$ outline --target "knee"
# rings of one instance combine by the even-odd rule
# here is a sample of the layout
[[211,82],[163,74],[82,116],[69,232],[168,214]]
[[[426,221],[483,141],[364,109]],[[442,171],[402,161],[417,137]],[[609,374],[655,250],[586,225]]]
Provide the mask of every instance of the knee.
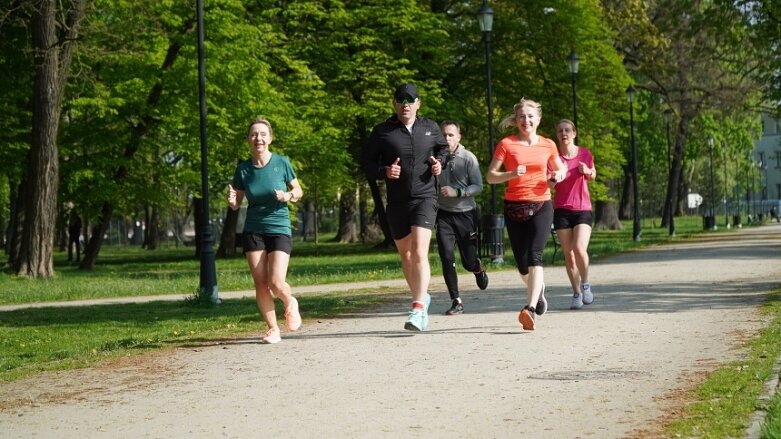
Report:
[[463,265],[464,269],[474,273],[478,273],[482,270],[482,266],[481,261],[477,260],[470,263],[466,261],[463,261]]
[[529,262],[529,266],[542,266],[543,264],[543,251],[531,251],[530,254]]
[[441,258],[440,259],[443,267],[455,267],[456,263],[455,258],[451,256],[441,256]]

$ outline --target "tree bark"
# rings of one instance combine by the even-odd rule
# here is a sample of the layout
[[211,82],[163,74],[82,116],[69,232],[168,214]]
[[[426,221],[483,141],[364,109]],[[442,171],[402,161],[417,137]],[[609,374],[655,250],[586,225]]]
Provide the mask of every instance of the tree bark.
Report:
[[[60,3],[53,0],[43,0],[38,2],[32,17],[32,37],[34,53],[35,76],[33,88],[32,129],[31,146],[27,167],[27,178],[25,182],[26,202],[18,256],[11,265],[18,276],[49,277],[54,276],[53,259],[54,238],[56,231],[57,199],[59,176],[59,163],[57,138],[63,97],[78,30],[84,14],[86,0],[72,0],[69,11],[59,11]],[[58,23],[56,18],[61,15],[66,15],[65,23]],[[57,30],[62,28],[60,36]]]
[[237,233],[236,228],[238,223],[239,211],[228,208],[221,234],[220,243],[215,256],[222,258],[231,257],[235,257],[237,253],[236,250],[237,245],[236,238]]
[[355,192],[353,190],[345,192],[340,199],[339,208],[339,229],[335,240],[340,243],[352,243],[358,241],[358,231],[356,219],[357,207]]

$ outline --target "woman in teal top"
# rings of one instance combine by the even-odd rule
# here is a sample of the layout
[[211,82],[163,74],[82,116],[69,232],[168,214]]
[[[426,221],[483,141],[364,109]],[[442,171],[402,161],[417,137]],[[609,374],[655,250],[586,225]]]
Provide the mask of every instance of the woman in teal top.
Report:
[[287,203],[299,200],[303,193],[288,157],[270,153],[269,147],[273,140],[271,123],[266,119],[258,118],[251,123],[248,129],[248,142],[251,148],[252,158],[239,164],[233,176],[232,184],[228,186],[228,202],[231,209],[237,210],[246,196],[248,203],[247,213],[243,233],[243,246],[255,287],[257,305],[269,328],[261,339],[261,343],[269,344],[281,341],[281,336],[275,313],[274,297],[279,298],[285,307],[285,320],[287,329],[292,332],[300,328],[301,322],[297,301],[292,295],[291,286],[285,281],[292,247],[292,234]]

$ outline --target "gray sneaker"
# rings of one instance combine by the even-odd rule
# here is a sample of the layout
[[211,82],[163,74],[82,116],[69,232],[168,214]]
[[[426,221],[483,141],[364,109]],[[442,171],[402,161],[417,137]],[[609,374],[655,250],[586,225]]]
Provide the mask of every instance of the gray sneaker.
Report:
[[570,309],[574,310],[582,308],[583,304],[583,299],[581,294],[579,293],[575,293],[572,298]]
[[585,285],[582,287],[583,297],[583,304],[588,305],[593,303],[594,299],[593,294],[591,290],[590,285]]

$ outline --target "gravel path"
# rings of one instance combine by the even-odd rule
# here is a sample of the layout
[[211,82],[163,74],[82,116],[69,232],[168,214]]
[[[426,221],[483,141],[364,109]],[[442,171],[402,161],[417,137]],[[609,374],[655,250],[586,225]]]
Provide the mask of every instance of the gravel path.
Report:
[[[282,344],[261,346],[255,337],[130,358],[89,369],[43,375],[0,385],[0,431],[3,438],[213,438],[218,437],[387,438],[593,438],[654,437],[658,421],[683,405],[682,391],[701,381],[704,373],[743,354],[739,344],[764,324],[756,309],[770,289],[781,284],[781,224],[771,224],[732,233],[706,236],[694,242],[659,246],[594,262],[590,273],[596,302],[577,311],[569,311],[569,286],[561,262],[545,270],[550,311],[537,321],[537,331],[523,332],[516,320],[521,305],[519,276],[514,271],[491,273],[488,291],[477,290],[471,275],[461,277],[466,314],[450,318],[441,314],[450,305],[441,278],[432,281],[431,321],[428,332],[413,333],[403,330],[408,302],[331,320],[306,321],[301,331],[284,335]],[[329,286],[334,289],[400,287],[400,281]],[[316,289],[294,288],[296,294],[308,294]],[[246,292],[221,295],[232,298]]]

